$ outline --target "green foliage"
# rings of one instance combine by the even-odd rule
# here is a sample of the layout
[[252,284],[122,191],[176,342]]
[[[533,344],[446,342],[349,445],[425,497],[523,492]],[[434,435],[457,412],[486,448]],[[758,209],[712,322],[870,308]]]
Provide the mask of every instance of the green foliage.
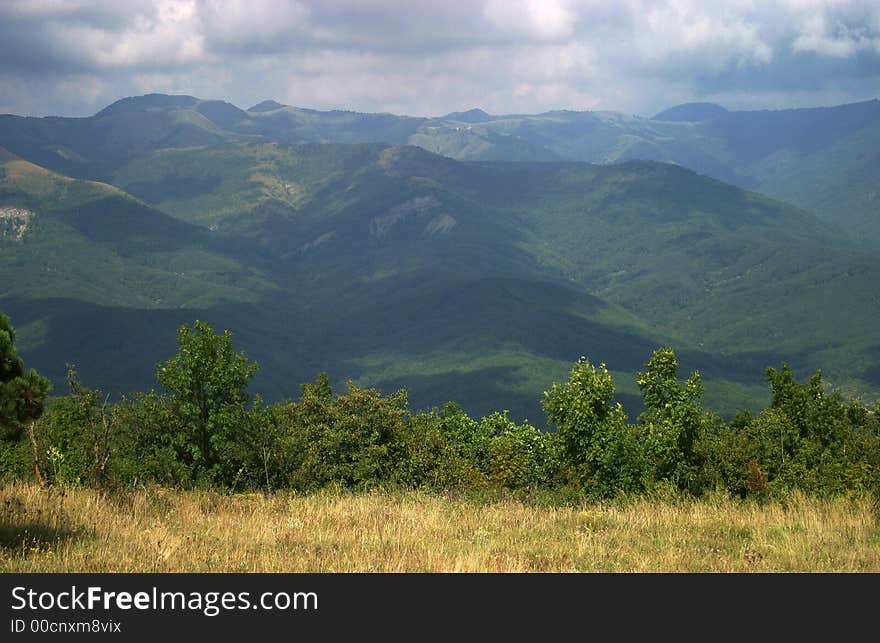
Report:
[[290,488],[309,492],[329,485],[358,490],[384,486],[463,492],[486,498],[514,493],[546,501],[571,503],[646,492],[655,498],[672,500],[712,491],[762,499],[799,489],[817,495],[880,493],[880,409],[826,390],[820,372],[799,383],[788,366],[766,369],[772,403],[759,413],[741,412],[727,425],[700,406],[702,384],[698,372],[679,382],[677,357],[671,348],[656,349],[636,381],[646,406],[636,425],[628,425],[622,405],[614,402],[615,382],[604,364],[594,366],[584,357],[575,362],[565,383],[554,382],[541,402],[556,432],[544,432],[527,422],[515,423],[507,411],[490,413],[477,422],[455,403],[413,415],[405,388],[390,395],[349,382],[345,393],[335,395],[325,372],[301,386],[300,400],[266,405],[259,395],[251,401],[246,388],[257,367],[233,349],[229,331],[216,335],[207,323],[197,321],[178,330],[178,354],[159,365],[157,376],[168,393],[134,394],[111,406],[101,392],[82,386],[73,367],[68,370],[69,395],[53,398],[29,434],[30,442],[8,443],[0,453],[0,472],[5,477],[29,477],[31,466],[41,482],[122,486],[151,483],[175,486],[212,485],[231,491]]
[[614,389],[613,378],[602,363],[598,369],[582,356],[571,370],[568,382],[564,384],[554,383],[550,391],[545,392],[543,403],[549,421],[557,426],[560,440],[566,462],[573,468],[590,497],[611,497],[620,492],[631,492],[640,489],[642,461],[639,447],[632,432],[626,422],[626,417],[620,403],[612,404]]
[[648,479],[653,483],[664,481],[673,484],[680,490],[697,491],[699,463],[695,446],[705,426],[712,421],[701,408],[699,400],[704,390],[699,373],[693,373],[683,385],[677,378],[678,361],[672,349],[664,347],[656,350],[646,364],[647,370],[638,375],[637,383],[642,392],[645,409],[638,420],[644,445]]
[[362,389],[349,382],[347,392],[334,398],[327,396],[326,377],[320,377],[314,385],[303,387],[303,395],[299,401],[288,406],[286,435],[282,439],[285,460],[290,464],[289,478],[291,486],[297,489],[314,489],[332,483],[351,488],[366,488],[390,481],[396,471],[401,451],[401,439],[409,413],[406,392],[402,390],[384,398],[377,389]]
[[747,414],[738,416],[727,431],[718,432],[702,442],[699,448],[705,460],[703,473],[707,485],[721,486],[740,496],[774,493],[783,494],[788,490],[797,489],[815,494],[880,492],[880,427],[876,414],[858,401],[845,402],[838,391],[827,392],[819,371],[804,382],[798,382],[786,363],[781,369],[767,368],[767,377],[772,393],[772,404],[755,418]]
[[475,449],[473,441],[482,442],[481,437],[468,433],[467,429],[477,432],[480,426],[454,405],[448,405],[442,410],[435,409],[413,415],[407,424],[400,441],[402,456],[395,472],[395,482],[407,487],[422,488],[439,491],[484,486],[488,481],[475,454],[476,450],[488,456],[488,447]]
[[189,444],[196,472],[202,471],[228,482],[228,471],[213,471],[219,462],[218,451],[226,449],[226,444],[236,440],[236,421],[248,402],[247,385],[259,367],[256,363],[249,363],[245,355],[233,351],[231,331],[215,334],[207,322],[197,320],[192,327],[183,324],[178,331],[178,354],[157,366],[157,379],[167,390],[172,411],[189,436]]
[[217,470],[214,477],[234,490],[247,488],[278,489],[287,485],[289,464],[284,458],[282,443],[287,425],[287,406],[283,404],[266,405],[260,396],[256,396],[250,409],[239,408],[237,416],[233,420],[234,431],[231,438],[220,442]]
[[459,406],[453,402],[449,402],[444,407],[438,418],[438,424],[443,434],[458,450],[459,454],[474,466],[478,470],[484,473],[488,471],[489,453],[492,440],[495,434],[496,428],[491,422],[478,422],[473,419]]
[[841,396],[839,392],[825,393],[821,371],[817,371],[804,383],[797,382],[790,367],[784,363],[779,371],[771,367],[766,370],[767,380],[770,384],[772,393],[771,407],[782,411],[795,426],[801,438],[818,440],[825,447],[840,441],[846,420]]
[[0,441],[17,440],[21,435],[24,426],[40,417],[44,409],[44,404],[50,389],[50,381],[32,369],[25,371],[23,361],[17,354],[15,344],[15,331],[8,316],[0,311]]
[[100,391],[87,388],[78,381],[75,367],[68,364],[68,377],[69,395],[51,398],[46,411],[34,427],[33,439],[37,466],[47,482],[82,483],[101,487],[108,482],[108,465],[112,450],[111,441],[115,437],[113,413]]
[[[787,416],[775,409],[770,408],[763,411],[755,418],[743,416],[729,427],[722,427],[714,431],[706,431],[698,440],[695,450],[703,464],[699,479],[705,489],[722,488],[733,494],[741,497],[766,491],[762,487],[777,479],[791,463],[799,441],[797,431]],[[765,485],[755,485],[759,480],[765,480]]]
[[488,473],[490,481],[499,486],[514,489],[535,486],[553,486],[559,482],[562,464],[557,433],[545,433],[527,423],[518,425],[509,419],[507,411],[495,413],[483,419],[482,423],[490,427],[494,434],[489,446],[488,461]]
[[114,407],[114,421],[118,427],[114,443],[114,456],[110,464],[111,478],[117,486],[152,482],[174,487],[191,485],[196,474],[195,455],[189,432],[174,412],[167,396],[151,391],[122,398]]

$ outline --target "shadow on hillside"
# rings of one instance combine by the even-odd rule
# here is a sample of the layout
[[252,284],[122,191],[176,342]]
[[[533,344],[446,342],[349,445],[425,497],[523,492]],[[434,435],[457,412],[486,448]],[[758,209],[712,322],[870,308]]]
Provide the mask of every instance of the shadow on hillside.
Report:
[[880,345],[873,345],[865,351],[865,356],[875,363],[868,367],[862,372],[861,377],[864,380],[874,385],[880,385]]
[[69,525],[63,510],[47,510],[44,506],[29,508],[20,499],[13,497],[3,499],[3,506],[0,512],[0,548],[11,554],[26,556],[35,552],[48,549],[59,543],[77,538],[84,535],[82,527]]

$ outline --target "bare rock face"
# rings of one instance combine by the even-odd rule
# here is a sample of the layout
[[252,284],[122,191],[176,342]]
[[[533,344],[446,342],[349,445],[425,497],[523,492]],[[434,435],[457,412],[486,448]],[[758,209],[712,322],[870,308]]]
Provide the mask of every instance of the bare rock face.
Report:
[[457,225],[456,219],[447,213],[444,212],[434,217],[428,224],[425,229],[424,233],[432,237],[436,234],[444,234],[449,232],[454,227]]
[[17,241],[22,239],[29,229],[35,217],[35,213],[29,210],[21,208],[6,206],[0,207],[0,239]]
[[440,207],[440,203],[434,196],[428,195],[413,198],[392,208],[385,213],[372,219],[370,223],[370,232],[373,237],[380,240],[385,237],[394,225],[403,220],[412,217],[425,217],[434,213]]
[[321,235],[313,240],[303,245],[299,248],[300,253],[304,253],[319,247],[332,240],[336,234],[334,230]]

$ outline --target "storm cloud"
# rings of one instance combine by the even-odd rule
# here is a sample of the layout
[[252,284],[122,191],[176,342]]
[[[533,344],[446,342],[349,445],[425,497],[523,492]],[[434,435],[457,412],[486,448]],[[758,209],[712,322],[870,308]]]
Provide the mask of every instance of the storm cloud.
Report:
[[431,116],[478,106],[492,113],[532,113],[555,109],[591,110],[606,109],[649,115],[673,104],[694,100],[718,102],[733,110],[838,104],[877,97],[880,84],[880,5],[874,1],[799,0],[702,2],[685,0],[594,0],[376,1],[185,0],[13,0],[0,4],[0,113],[87,116],[120,97],[154,92],[179,93],[226,100],[244,108],[268,98],[303,107]]

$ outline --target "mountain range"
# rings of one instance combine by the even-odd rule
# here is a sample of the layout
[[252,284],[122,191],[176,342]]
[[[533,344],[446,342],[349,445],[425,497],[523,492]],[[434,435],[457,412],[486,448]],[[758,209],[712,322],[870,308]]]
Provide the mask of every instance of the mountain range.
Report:
[[272,399],[295,396],[301,383],[326,370],[338,388],[348,378],[386,390],[404,386],[417,409],[455,400],[476,415],[503,408],[541,424],[540,394],[582,354],[610,366],[628,408],[638,408],[634,376],[657,345],[675,346],[686,369],[700,369],[707,382],[707,404],[726,414],[767,401],[762,369],[788,360],[801,374],[820,367],[830,382],[855,395],[876,396],[880,387],[880,288],[880,219],[877,215],[880,101],[798,111],[730,112],[714,104],[683,104],[648,119],[609,112],[553,112],[537,115],[491,115],[478,109],[432,118],[301,109],[267,101],[248,109],[186,96],[150,95],[123,99],[88,118],[0,116],[0,308],[12,316],[24,358],[62,386],[66,361],[75,363],[84,381],[114,394],[154,386],[155,363],[173,354],[176,326],[199,318],[233,331],[236,344],[262,365],[253,387]]

